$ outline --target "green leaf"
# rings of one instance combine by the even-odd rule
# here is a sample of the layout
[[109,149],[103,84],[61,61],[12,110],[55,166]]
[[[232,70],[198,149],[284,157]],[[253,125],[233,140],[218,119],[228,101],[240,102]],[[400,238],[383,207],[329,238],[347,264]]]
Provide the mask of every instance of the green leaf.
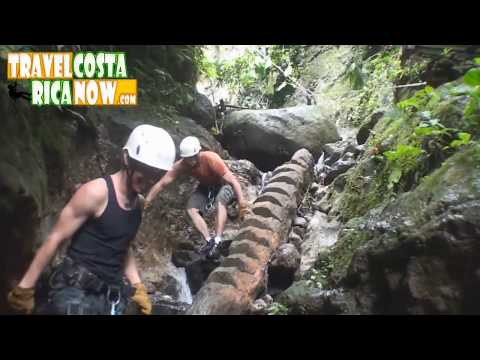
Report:
[[471,97],[464,110],[464,116],[469,116],[473,114],[478,108],[479,106],[479,102],[477,98],[475,97]]
[[434,91],[433,87],[429,86],[427,86],[422,90],[426,93],[424,94],[429,94],[433,92]]
[[458,134],[458,138],[463,141],[467,143],[469,142],[471,138],[471,134],[470,133],[462,132]]
[[390,161],[394,161],[397,157],[397,152],[395,151],[387,151],[383,153],[388,160]]
[[464,132],[462,132],[458,134],[458,139],[453,141],[450,143],[450,147],[455,148],[457,148],[461,146],[466,145],[469,143],[470,143],[471,138],[471,134]]
[[476,57],[478,58],[474,58],[474,62],[479,65],[480,65],[480,57]]
[[398,183],[402,175],[402,169],[399,167],[395,167],[389,177],[388,182],[389,180],[388,188],[391,189],[397,183]]
[[432,127],[417,127],[414,132],[417,136],[426,136],[431,135],[434,130]]
[[404,110],[408,108],[409,107],[414,107],[418,109],[419,105],[419,102],[417,98],[415,97],[413,97],[402,101],[397,104],[399,108]]
[[469,85],[474,86],[480,85],[480,69],[478,68],[475,68],[468,70],[464,77],[464,80],[465,84]]

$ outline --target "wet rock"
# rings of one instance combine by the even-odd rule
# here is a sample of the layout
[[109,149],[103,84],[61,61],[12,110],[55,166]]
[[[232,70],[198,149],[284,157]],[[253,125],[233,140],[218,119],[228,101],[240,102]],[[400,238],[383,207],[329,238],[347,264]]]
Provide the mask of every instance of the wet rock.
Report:
[[293,244],[285,244],[280,246],[274,255],[268,269],[268,276],[269,288],[282,289],[286,289],[293,283],[295,274],[300,264],[300,255],[299,253]]
[[297,251],[301,251],[301,244],[303,240],[299,235],[293,232],[291,232],[288,238],[288,243],[290,243],[294,245],[297,250]]
[[353,300],[350,294],[346,294],[341,290],[334,289],[332,290],[324,290],[311,287],[306,280],[299,280],[277,297],[277,301],[286,306],[289,310],[289,314],[298,314],[325,315],[352,313],[353,309]]
[[293,223],[293,226],[306,227],[307,225],[307,220],[305,218],[301,217],[296,217]]
[[183,267],[179,268],[175,266],[172,263],[168,262],[167,263],[151,268],[144,268],[142,271],[142,281],[150,294],[159,292],[170,297],[174,300],[180,302],[191,303],[192,297],[190,289],[187,282],[186,270]]
[[306,230],[306,227],[294,226],[292,228],[292,232],[296,234],[301,238],[303,238],[305,234]]
[[340,227],[340,223],[321,212],[317,211],[312,219],[309,223],[307,230],[307,232],[301,245],[301,255],[300,274],[302,275],[312,268],[321,253],[325,253],[334,245],[337,240],[338,234]]
[[347,147],[342,155],[342,156],[346,154],[347,153],[352,153],[354,158],[358,158],[365,150],[365,145],[360,145],[352,143],[350,143]]
[[153,294],[155,295],[150,295],[150,299],[152,303],[152,315],[183,315],[186,311],[190,305],[190,304],[180,302],[176,301],[171,297],[167,295],[159,293]]
[[351,142],[347,140],[343,140],[334,143],[326,144],[323,147],[327,156],[325,160],[325,164],[329,166],[331,166],[341,158],[347,148],[351,143]]
[[331,183],[335,178],[344,173],[354,166],[356,163],[353,153],[347,152],[342,157],[342,158],[333,164],[327,173],[325,177],[324,184],[327,185]]

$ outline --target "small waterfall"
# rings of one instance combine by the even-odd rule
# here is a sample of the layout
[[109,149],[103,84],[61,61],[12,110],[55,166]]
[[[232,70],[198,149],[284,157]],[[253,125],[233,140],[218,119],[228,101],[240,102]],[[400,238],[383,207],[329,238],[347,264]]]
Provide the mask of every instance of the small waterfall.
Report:
[[172,272],[171,275],[177,280],[178,298],[175,300],[182,303],[191,304],[193,300],[189,285],[188,285],[186,272],[184,267],[180,268],[176,268],[176,271]]

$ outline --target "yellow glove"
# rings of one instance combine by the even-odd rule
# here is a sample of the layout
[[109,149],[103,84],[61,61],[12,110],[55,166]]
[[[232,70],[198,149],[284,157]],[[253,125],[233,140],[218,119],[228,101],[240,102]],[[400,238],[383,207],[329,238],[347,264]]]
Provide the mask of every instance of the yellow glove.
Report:
[[144,203],[144,209],[143,209],[144,211],[148,210],[151,206],[151,204],[152,206],[151,201],[145,200]]
[[132,285],[136,290],[134,295],[132,298],[133,301],[138,304],[141,309],[141,312],[145,315],[151,315],[152,309],[152,305],[147,293],[147,291],[145,287],[142,283],[137,283]]
[[11,308],[19,312],[26,314],[32,314],[34,307],[34,298],[35,288],[24,288],[17,286],[8,294],[8,302]]
[[247,203],[246,202],[242,202],[244,203],[239,204],[239,219],[242,220],[246,217],[245,216],[249,213],[249,208]]

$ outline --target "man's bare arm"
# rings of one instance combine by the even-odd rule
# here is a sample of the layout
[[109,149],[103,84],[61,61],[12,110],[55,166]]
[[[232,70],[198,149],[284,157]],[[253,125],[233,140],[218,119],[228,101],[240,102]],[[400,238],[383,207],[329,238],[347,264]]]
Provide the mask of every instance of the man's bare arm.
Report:
[[159,192],[163,190],[163,189],[174,181],[178,176],[181,170],[180,166],[178,161],[177,163],[175,163],[171,170],[168,171],[151,189],[147,195],[145,199],[145,203],[149,203],[155,199]]
[[50,233],[47,239],[38,250],[26,273],[18,285],[23,288],[33,288],[35,285],[41,273],[55,254],[60,244],[74,234],[88,218],[95,215],[98,210],[107,200],[106,184],[100,184],[101,179],[96,179],[84,185],[77,191],[69,202],[62,211],[57,222]]

